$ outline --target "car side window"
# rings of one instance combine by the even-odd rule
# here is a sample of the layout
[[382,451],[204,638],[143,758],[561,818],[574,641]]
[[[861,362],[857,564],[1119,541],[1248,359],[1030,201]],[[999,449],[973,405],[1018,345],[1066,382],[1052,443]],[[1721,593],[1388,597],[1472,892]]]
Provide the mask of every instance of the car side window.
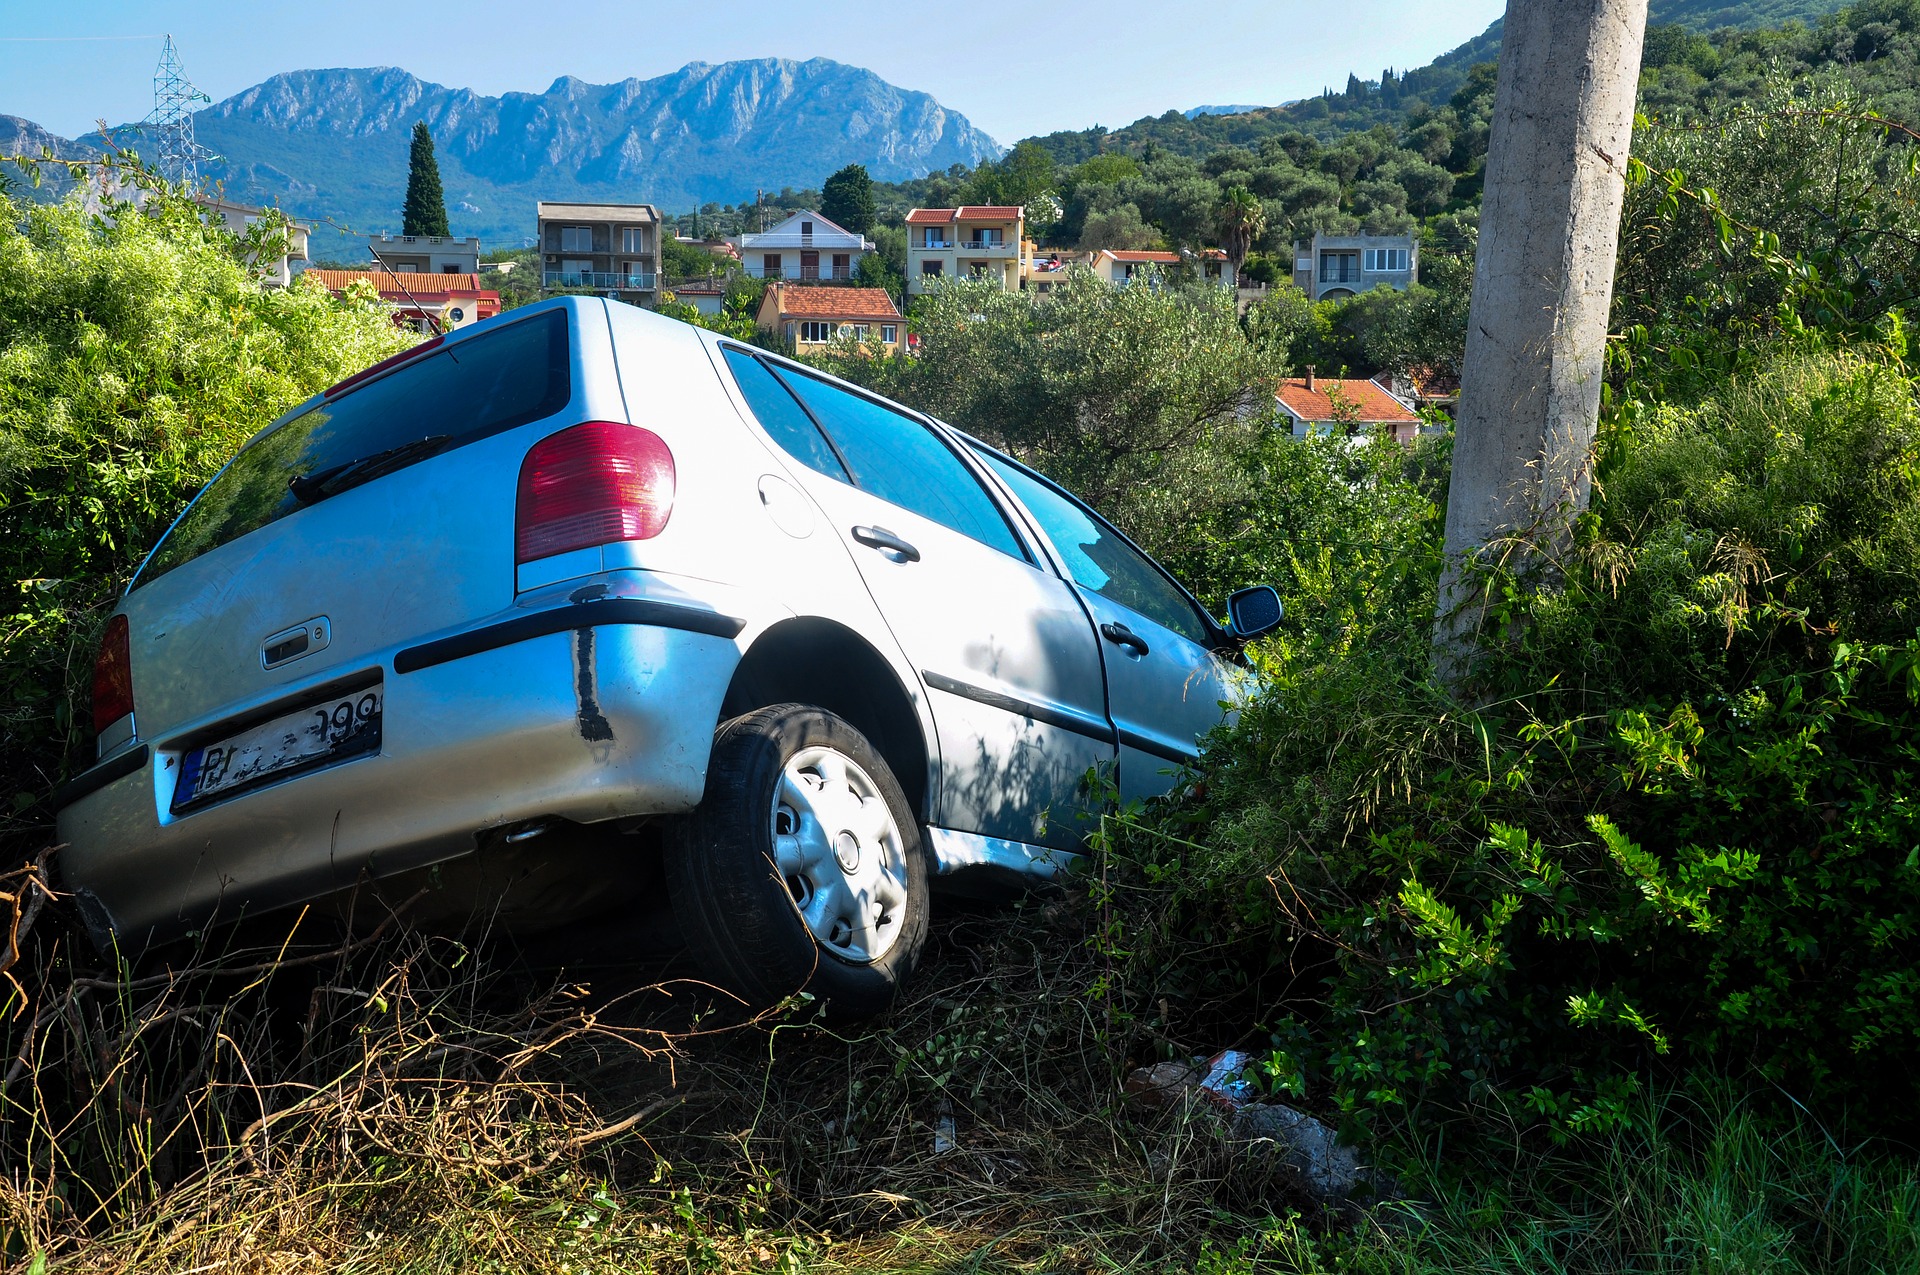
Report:
[[876,496],[1023,561],[1032,560],[997,505],[962,460],[924,424],[864,397],[839,389],[819,379],[782,368],[780,375],[826,431],[853,474],[854,484]]
[[755,418],[783,450],[806,466],[836,480],[851,483],[852,479],[829,443],[793,395],[760,360],[741,350],[723,346],[725,358],[737,384]]
[[1154,564],[1119,536],[1104,520],[1076,500],[1022,468],[983,448],[975,451],[1004,480],[1037,521],[1062,556],[1075,582],[1202,646],[1211,645],[1211,632],[1186,594]]

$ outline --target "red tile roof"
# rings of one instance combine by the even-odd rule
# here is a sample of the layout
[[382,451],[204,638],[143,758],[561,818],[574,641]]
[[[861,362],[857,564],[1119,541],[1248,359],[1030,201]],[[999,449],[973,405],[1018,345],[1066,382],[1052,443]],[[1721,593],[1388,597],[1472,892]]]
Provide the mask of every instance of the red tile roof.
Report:
[[847,288],[826,286],[800,287],[780,286],[776,303],[780,317],[790,319],[897,320],[901,317],[888,292],[878,288]]
[[1414,422],[1420,418],[1371,380],[1315,377],[1314,389],[1309,390],[1305,378],[1290,378],[1281,381],[1275,398],[1295,416],[1308,422],[1328,422],[1337,419],[1329,389],[1337,386],[1345,402],[1357,411],[1354,421],[1363,423]]
[[947,208],[926,209],[918,208],[910,210],[905,219],[907,225],[944,225],[959,222],[981,221],[985,222],[1012,221],[1022,217],[1025,210],[1016,206],[963,206],[957,209]]
[[444,300],[452,293],[471,294],[484,292],[473,274],[444,274],[310,268],[303,275],[317,278],[330,291],[341,292],[353,281],[362,280],[369,282],[385,297],[404,300],[408,294],[419,300],[433,299]]
[[1162,251],[1121,250],[1103,250],[1104,254],[1117,261],[1143,263],[1178,264],[1181,259],[1178,253]]

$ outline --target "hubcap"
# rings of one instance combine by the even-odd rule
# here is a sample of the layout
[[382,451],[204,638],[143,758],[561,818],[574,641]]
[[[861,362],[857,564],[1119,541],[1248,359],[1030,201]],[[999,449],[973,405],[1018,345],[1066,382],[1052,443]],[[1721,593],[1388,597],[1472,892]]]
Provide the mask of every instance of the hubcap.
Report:
[[832,748],[813,747],[798,752],[784,768],[771,813],[776,862],[800,915],[815,939],[844,959],[865,963],[880,959],[894,945],[904,920],[907,875],[905,843],[886,799],[872,779],[856,762]]

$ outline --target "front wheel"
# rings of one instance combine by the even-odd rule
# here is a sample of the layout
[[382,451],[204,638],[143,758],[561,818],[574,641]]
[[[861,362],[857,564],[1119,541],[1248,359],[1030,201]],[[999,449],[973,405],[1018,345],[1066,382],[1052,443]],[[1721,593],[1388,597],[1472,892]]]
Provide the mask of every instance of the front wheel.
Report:
[[716,734],[704,798],[698,810],[676,823],[668,838],[666,868],[672,901],[695,958],[712,979],[760,1008],[803,989],[827,1001],[836,1018],[851,1019],[876,1015],[890,1006],[918,958],[927,930],[928,874],[920,830],[897,779],[863,734],[841,718],[814,706],[786,704],[756,710],[726,722]]

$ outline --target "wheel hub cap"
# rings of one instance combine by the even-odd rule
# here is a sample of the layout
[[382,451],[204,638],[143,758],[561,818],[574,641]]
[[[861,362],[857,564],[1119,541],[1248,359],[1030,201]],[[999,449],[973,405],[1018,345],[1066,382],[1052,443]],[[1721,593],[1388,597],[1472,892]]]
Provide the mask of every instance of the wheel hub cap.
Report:
[[784,768],[771,812],[775,859],[797,910],[817,942],[845,960],[868,963],[882,958],[897,939],[904,921],[907,892],[906,843],[885,796],[869,774],[854,760],[832,748],[816,747],[800,750]]

